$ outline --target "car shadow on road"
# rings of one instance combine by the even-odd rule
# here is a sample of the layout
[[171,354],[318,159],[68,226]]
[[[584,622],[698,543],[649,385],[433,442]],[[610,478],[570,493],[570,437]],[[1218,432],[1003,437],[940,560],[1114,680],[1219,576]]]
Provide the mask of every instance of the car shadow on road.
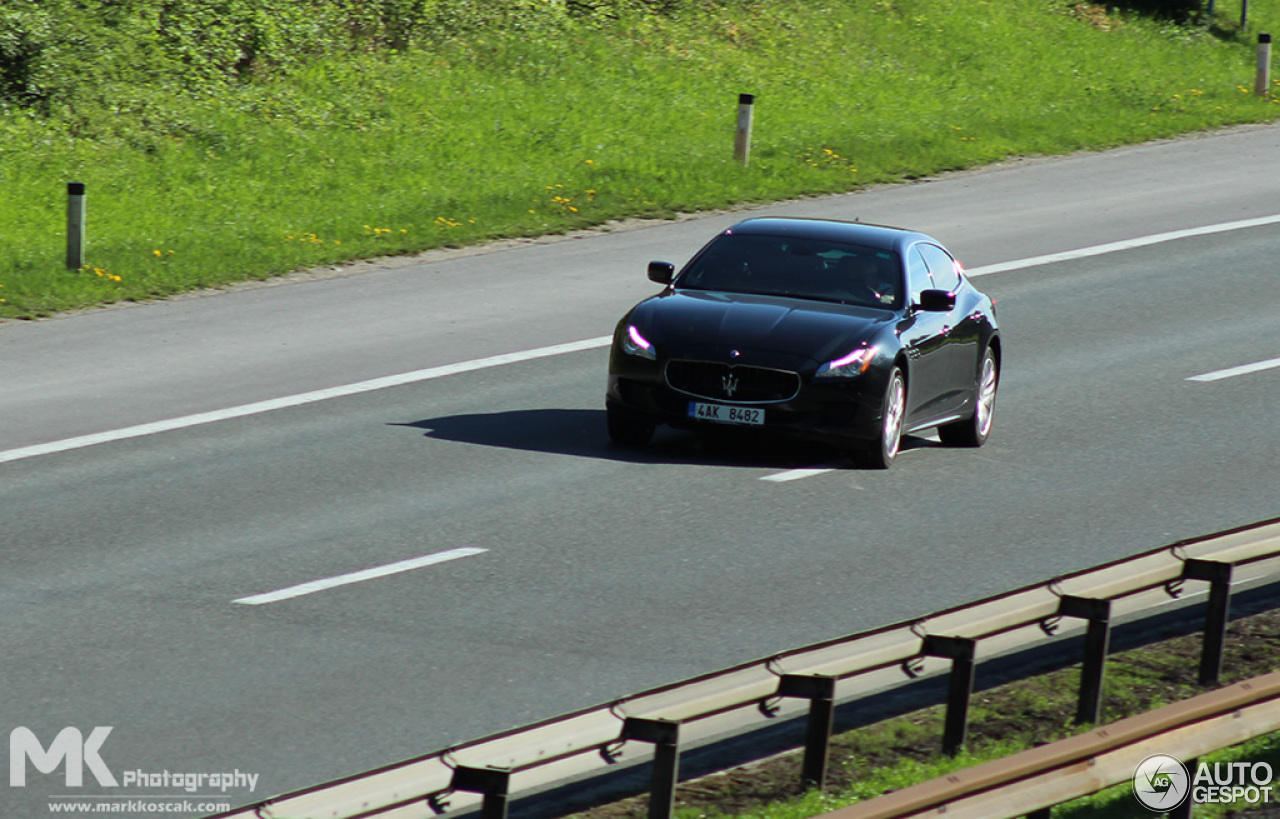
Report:
[[[605,410],[546,408],[447,416],[391,425],[420,429],[429,438],[485,446],[636,463],[676,463],[747,468],[789,469],[820,467],[859,468],[854,458],[829,446],[751,430],[746,432],[729,427],[697,433],[660,427],[649,445],[641,448],[619,446],[608,439]],[[938,445],[926,439],[910,437],[903,440],[904,450]]]

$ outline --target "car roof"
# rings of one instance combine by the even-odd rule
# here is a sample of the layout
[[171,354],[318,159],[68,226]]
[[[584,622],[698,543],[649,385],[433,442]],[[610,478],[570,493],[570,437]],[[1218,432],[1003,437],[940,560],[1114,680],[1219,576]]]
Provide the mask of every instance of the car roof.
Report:
[[725,231],[730,234],[807,238],[846,242],[886,250],[901,252],[917,241],[938,242],[925,234],[889,226],[836,220],[798,217],[757,217],[740,222]]

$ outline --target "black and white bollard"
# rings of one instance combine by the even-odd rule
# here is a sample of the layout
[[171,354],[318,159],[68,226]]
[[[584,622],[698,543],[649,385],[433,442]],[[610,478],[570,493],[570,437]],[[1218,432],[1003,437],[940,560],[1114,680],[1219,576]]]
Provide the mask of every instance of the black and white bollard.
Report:
[[1258,35],[1257,58],[1257,67],[1255,83],[1255,93],[1259,96],[1266,96],[1269,90],[1270,84],[1271,34],[1263,33]]
[[66,267],[71,270],[80,270],[84,264],[85,230],[86,213],[85,194],[85,183],[71,182],[67,186],[68,199],[67,206],[67,242]]
[[753,116],[754,94],[740,94],[735,141],[735,159],[746,166],[749,160]]

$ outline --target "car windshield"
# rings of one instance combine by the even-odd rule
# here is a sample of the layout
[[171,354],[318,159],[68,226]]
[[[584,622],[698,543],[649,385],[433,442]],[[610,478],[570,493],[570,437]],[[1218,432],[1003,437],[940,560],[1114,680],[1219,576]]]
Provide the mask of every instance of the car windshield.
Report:
[[901,298],[901,266],[897,253],[856,245],[818,239],[727,233],[721,235],[700,253],[681,274],[676,283],[677,288],[790,297],[897,309]]

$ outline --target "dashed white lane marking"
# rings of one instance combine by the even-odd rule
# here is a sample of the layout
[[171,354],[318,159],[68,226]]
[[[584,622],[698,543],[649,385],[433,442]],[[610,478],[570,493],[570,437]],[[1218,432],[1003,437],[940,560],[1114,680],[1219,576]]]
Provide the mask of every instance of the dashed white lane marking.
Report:
[[231,419],[347,396],[499,366],[607,346],[611,341],[610,335],[591,339],[495,356],[425,369],[218,410],[149,423],[0,452],[0,463],[45,455]]
[[760,480],[779,483],[793,481],[815,476],[835,471],[835,468],[802,468],[800,469],[794,469],[761,477]]
[[1239,366],[1190,377],[1186,380],[1200,382],[1209,382],[1257,372],[1280,367],[1280,358],[1263,361]]
[[484,553],[487,549],[472,547],[465,547],[397,562],[325,579],[317,580],[274,591],[237,599],[232,602],[247,605],[261,605],[298,597],[333,588],[405,572],[424,567]]

